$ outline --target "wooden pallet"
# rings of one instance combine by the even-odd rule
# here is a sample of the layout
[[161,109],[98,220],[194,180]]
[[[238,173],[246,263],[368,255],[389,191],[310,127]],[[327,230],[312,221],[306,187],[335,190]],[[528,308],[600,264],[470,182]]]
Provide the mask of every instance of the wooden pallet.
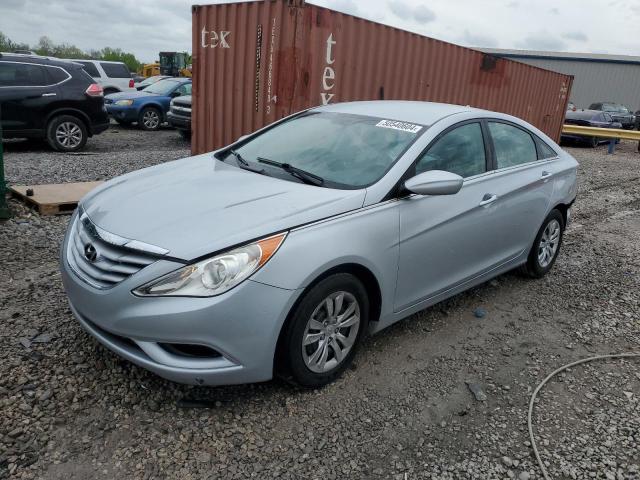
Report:
[[[90,191],[103,182],[86,182],[59,184],[37,185],[16,185],[9,187],[12,195],[35,207],[41,215],[48,215],[71,214],[75,209],[80,199]],[[33,190],[32,196],[27,194],[27,190]]]

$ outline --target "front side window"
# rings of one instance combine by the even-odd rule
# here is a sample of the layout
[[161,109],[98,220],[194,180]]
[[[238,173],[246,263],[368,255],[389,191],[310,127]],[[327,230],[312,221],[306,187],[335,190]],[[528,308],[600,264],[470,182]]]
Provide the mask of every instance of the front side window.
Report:
[[431,170],[442,170],[458,174],[464,178],[486,172],[486,157],[482,131],[480,123],[471,123],[456,128],[437,140],[419,160],[416,165],[416,174]]
[[488,122],[489,129],[493,142],[498,169],[510,167],[532,162],[537,160],[537,153],[535,144],[531,135],[523,130],[514,126],[508,124],[495,122]]
[[124,64],[116,63],[109,63],[101,62],[100,64],[104,71],[107,76],[111,78],[131,78],[131,74],[128,68]]
[[324,186],[339,188],[362,188],[372,184],[381,179],[406,149],[426,130],[425,126],[387,120],[367,116],[326,112],[308,112],[275,126],[235,150],[247,161],[253,163],[252,168],[266,168],[269,174],[274,171],[260,159],[291,165],[324,179]]
[[175,91],[178,95],[177,96],[191,95],[191,90],[192,84],[190,83],[186,83],[177,88]]
[[47,75],[45,67],[38,65],[4,62],[0,62],[0,87],[9,87],[45,86],[52,83]]

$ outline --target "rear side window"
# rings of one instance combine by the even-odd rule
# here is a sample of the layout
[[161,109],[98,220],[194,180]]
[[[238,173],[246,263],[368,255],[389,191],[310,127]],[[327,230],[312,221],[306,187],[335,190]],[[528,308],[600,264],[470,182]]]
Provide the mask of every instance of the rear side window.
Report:
[[536,137],[536,142],[538,153],[538,159],[542,160],[543,159],[553,158],[558,156],[557,152],[550,147],[547,143],[540,139],[541,138]]
[[88,74],[94,78],[100,78],[101,75],[98,71],[96,66],[91,62],[76,62],[82,64],[83,68]]
[[489,129],[493,142],[498,169],[515,166],[535,161],[538,159],[535,143],[531,135],[523,130],[514,126],[508,124],[495,122],[488,122]]
[[64,81],[70,77],[67,72],[60,68],[54,67],[48,67],[47,71],[51,80],[51,83],[56,84],[60,83]]
[[471,123],[456,128],[448,132],[434,143],[416,164],[416,174],[431,170],[442,170],[457,174],[464,178],[486,172],[486,159],[484,143],[481,127],[479,123]]
[[0,62],[0,87],[21,86],[19,87],[32,86],[45,86],[52,83],[47,75],[45,67],[38,65],[23,64],[19,63]]
[[114,63],[101,63],[100,64],[103,69],[108,77],[113,78],[131,78],[131,75],[128,69],[124,64]]

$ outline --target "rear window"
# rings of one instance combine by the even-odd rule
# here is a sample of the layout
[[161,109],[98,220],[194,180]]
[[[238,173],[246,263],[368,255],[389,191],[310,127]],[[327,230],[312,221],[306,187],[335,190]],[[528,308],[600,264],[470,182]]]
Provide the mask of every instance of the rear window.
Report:
[[101,63],[100,64],[103,69],[108,77],[113,78],[131,78],[130,72],[126,65],[119,63]]
[[91,62],[76,62],[82,64],[83,68],[88,74],[94,78],[100,78],[101,75],[98,71],[96,66]]
[[0,87],[23,86],[45,86],[56,82],[50,81],[46,71],[46,67],[38,65],[4,62],[0,62]]

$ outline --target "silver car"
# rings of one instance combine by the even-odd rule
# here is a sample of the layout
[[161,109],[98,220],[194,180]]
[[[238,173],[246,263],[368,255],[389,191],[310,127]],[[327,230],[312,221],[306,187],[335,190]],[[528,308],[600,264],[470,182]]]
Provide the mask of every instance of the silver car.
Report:
[[337,378],[351,362],[364,336],[381,330],[407,316],[518,266],[528,276],[541,277],[553,267],[576,194],[576,161],[538,129],[512,116],[460,106],[417,102],[382,101],[335,104],[305,111],[277,122],[221,150],[140,170],[108,181],[84,198],[71,220],[62,250],[61,272],[73,313],[88,332],[117,354],[167,379],[188,384],[215,385],[267,381],[275,375],[308,387],[321,386]]

